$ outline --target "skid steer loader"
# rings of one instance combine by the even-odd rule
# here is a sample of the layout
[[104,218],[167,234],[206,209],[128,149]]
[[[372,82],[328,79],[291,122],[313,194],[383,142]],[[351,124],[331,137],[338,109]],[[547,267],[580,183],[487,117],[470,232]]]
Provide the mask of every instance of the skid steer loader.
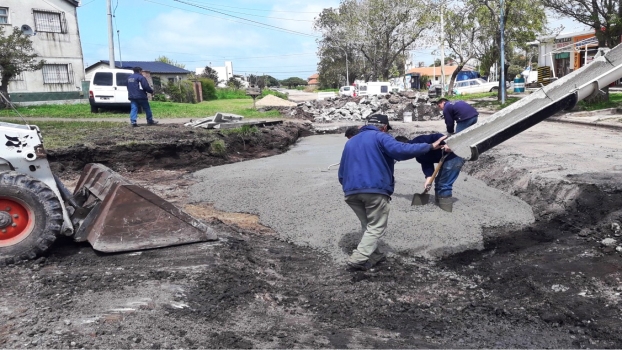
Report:
[[218,239],[214,230],[143,187],[135,185],[102,164],[88,164],[83,171],[72,195],[57,177],[53,175],[48,162],[39,127],[0,122],[0,136],[3,140],[0,144],[0,263],[10,263],[14,261],[34,258],[48,249],[59,235],[71,236],[77,242],[88,241],[94,249],[103,252],[116,252],[146,249]]

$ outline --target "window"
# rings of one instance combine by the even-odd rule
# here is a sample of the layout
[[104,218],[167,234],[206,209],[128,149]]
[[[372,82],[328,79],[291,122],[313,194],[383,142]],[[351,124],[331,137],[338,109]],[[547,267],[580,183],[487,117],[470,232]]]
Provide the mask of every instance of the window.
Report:
[[175,82],[175,78],[170,78],[169,76],[168,81],[170,83],[174,83]]
[[113,84],[113,74],[109,72],[99,72],[94,74],[93,83],[94,85],[105,86],[112,86]]
[[71,65],[65,64],[47,64],[43,66],[43,78],[44,84],[60,84],[71,83],[73,82],[72,69],[70,69]]
[[7,24],[9,23],[9,19],[8,17],[9,13],[8,8],[0,7],[0,24]]
[[126,86],[127,88],[128,80],[128,79],[131,74],[127,73],[116,73],[116,76],[117,86]]
[[381,86],[381,90],[380,88],[381,93],[388,93],[388,88],[390,87],[386,86]]
[[42,32],[63,33],[67,33],[66,23],[64,13],[51,11],[41,10],[33,10],[34,17],[35,23],[36,31]]

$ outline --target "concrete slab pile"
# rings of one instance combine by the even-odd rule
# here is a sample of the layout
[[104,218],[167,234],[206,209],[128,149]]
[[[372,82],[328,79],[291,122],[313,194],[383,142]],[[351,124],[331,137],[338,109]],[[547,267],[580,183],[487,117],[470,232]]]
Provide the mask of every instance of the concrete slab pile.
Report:
[[402,120],[404,112],[411,112],[413,121],[422,121],[441,118],[442,114],[431,102],[426,93],[411,91],[392,93],[381,95],[353,97],[335,97],[322,100],[299,103],[296,107],[281,110],[282,113],[291,117],[313,121],[317,123],[327,123],[343,121],[360,121],[374,113],[380,113],[388,115],[390,120]]
[[271,121],[267,120],[252,120],[244,121],[244,116],[228,113],[218,113],[214,116],[208,117],[186,123],[183,125],[185,126],[197,128],[197,127],[209,129],[229,129],[241,127],[245,125],[258,126],[264,126],[268,125],[281,124],[282,120],[275,120]]

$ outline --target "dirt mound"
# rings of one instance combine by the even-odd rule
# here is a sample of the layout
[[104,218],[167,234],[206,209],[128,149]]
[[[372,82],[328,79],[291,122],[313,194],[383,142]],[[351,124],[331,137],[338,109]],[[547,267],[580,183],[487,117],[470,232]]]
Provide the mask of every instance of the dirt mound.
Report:
[[280,98],[273,95],[267,95],[255,103],[257,107],[293,107],[297,106],[297,103],[285,100]]
[[192,128],[169,124],[156,127],[132,129],[124,125],[105,133],[95,133],[89,137],[89,144],[80,144],[67,148],[47,151],[53,171],[58,174],[65,172],[79,172],[87,163],[101,163],[116,171],[130,171],[160,169],[181,169],[190,171],[207,167],[274,155],[285,151],[309,128],[308,124],[287,122],[281,125],[267,127],[245,132],[234,129],[221,131]]

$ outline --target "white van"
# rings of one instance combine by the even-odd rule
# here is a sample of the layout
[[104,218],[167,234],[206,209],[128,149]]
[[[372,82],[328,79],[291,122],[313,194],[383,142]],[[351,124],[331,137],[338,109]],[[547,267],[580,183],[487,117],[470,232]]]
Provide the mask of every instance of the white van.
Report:
[[342,86],[339,90],[339,95],[342,96],[354,96],[355,94],[355,87],[353,86]]
[[129,109],[131,104],[128,98],[127,83],[128,78],[133,72],[132,70],[122,69],[112,69],[101,69],[94,72],[90,80],[89,95],[89,101],[92,113],[98,113],[99,108],[125,108]]
[[389,82],[366,82],[368,83],[363,83],[358,86],[358,95],[363,96],[367,95],[371,95],[388,94],[391,90]]

